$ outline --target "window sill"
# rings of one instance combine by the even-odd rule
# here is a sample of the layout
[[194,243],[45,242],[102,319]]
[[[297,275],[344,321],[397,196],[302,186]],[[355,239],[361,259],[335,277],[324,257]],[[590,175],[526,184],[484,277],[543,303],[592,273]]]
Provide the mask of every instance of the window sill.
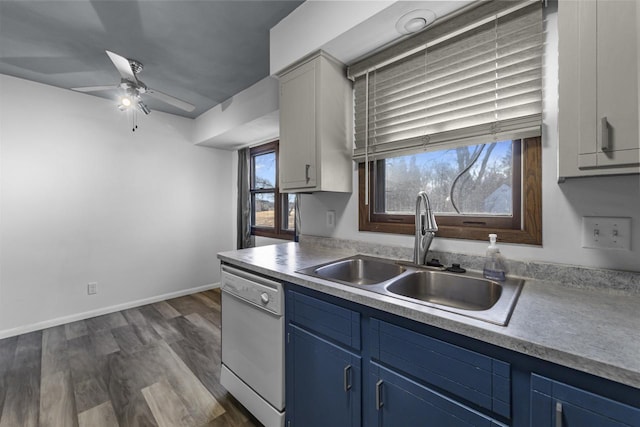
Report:
[[274,231],[267,230],[253,229],[251,233],[252,235],[256,236],[272,238],[293,241],[295,237],[294,232],[284,232],[278,233]]
[[[503,229],[480,227],[469,227],[439,226],[436,234],[436,238],[446,238],[487,241],[489,233],[496,233],[499,237],[499,242],[525,244],[542,246],[542,238],[541,233],[537,233],[524,230]],[[360,224],[359,230],[364,231],[397,234],[414,235],[416,227],[412,224],[400,224],[378,223],[371,222],[365,225]]]

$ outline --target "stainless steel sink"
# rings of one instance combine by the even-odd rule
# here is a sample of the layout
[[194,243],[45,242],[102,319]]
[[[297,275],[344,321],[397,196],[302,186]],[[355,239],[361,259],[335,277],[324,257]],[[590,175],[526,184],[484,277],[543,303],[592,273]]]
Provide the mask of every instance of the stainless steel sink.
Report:
[[502,286],[489,280],[434,271],[417,271],[399,278],[387,285],[386,290],[390,293],[417,300],[467,310],[481,311],[491,308],[499,299],[502,293]]
[[406,303],[418,304],[451,312],[487,322],[502,325],[507,324],[524,283],[523,279],[509,278],[502,283],[484,279],[481,274],[474,272],[460,274],[447,272],[440,268],[432,268],[396,261],[362,255],[357,255],[348,258],[303,269],[296,272],[314,277],[364,289],[393,298],[402,306],[416,308]]
[[352,285],[372,285],[384,282],[398,276],[407,270],[406,268],[395,263],[377,259],[372,257],[362,256],[357,256],[346,259],[319,266],[315,266],[307,269],[301,270],[299,272],[309,275]]

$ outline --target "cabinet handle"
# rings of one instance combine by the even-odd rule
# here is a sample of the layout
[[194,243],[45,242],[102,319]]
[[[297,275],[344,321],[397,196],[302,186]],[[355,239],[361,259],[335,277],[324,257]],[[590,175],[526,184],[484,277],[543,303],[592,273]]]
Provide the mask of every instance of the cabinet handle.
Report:
[[562,418],[563,410],[562,403],[560,402],[556,402],[555,415],[555,427],[562,427],[563,423]]
[[606,116],[601,118],[601,139],[600,141],[601,151],[606,152],[611,151],[610,141],[609,136],[609,129],[607,117]]
[[375,386],[376,407],[377,410],[380,410],[384,403],[382,401],[382,388],[383,380],[378,380]]
[[310,179],[309,172],[310,168],[310,164],[305,164],[305,175],[306,183],[309,183]]
[[352,386],[350,380],[350,374],[352,366],[351,365],[347,365],[344,369],[344,391],[346,392],[350,390]]

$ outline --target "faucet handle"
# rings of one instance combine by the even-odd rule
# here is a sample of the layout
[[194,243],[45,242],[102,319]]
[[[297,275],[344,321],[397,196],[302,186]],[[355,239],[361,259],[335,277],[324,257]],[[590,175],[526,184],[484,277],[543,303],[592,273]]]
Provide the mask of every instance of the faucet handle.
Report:
[[453,263],[451,267],[447,267],[446,270],[447,271],[455,273],[465,273],[466,271],[466,269],[462,268],[459,263]]
[[438,231],[438,227],[436,221],[435,216],[431,209],[427,209],[426,214],[423,214],[422,222],[424,231],[427,232],[434,232]]
[[427,262],[427,266],[436,267],[444,267],[444,266],[438,259],[432,258],[431,260]]

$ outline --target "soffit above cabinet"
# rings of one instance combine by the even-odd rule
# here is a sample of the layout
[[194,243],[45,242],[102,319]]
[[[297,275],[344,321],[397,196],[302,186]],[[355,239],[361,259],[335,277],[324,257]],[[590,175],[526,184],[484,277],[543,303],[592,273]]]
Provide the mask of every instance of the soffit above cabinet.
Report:
[[400,34],[396,24],[404,17],[416,11],[416,15],[425,15],[427,10],[434,13],[435,19],[431,24],[474,2],[466,0],[462,1],[399,1],[375,15],[326,44],[321,48],[345,64],[350,64],[363,57],[367,56],[383,47],[409,37],[416,33]]
[[[387,1],[305,2],[271,30],[270,59],[271,74],[275,74],[306,56],[321,49],[347,65],[389,44],[410,36],[412,34],[401,34],[396,28],[396,23],[404,16],[412,12],[425,10],[433,12],[436,21],[473,3],[469,0],[453,1],[427,1]],[[331,16],[335,17],[329,26],[323,16]],[[306,37],[299,37],[302,30]]]

